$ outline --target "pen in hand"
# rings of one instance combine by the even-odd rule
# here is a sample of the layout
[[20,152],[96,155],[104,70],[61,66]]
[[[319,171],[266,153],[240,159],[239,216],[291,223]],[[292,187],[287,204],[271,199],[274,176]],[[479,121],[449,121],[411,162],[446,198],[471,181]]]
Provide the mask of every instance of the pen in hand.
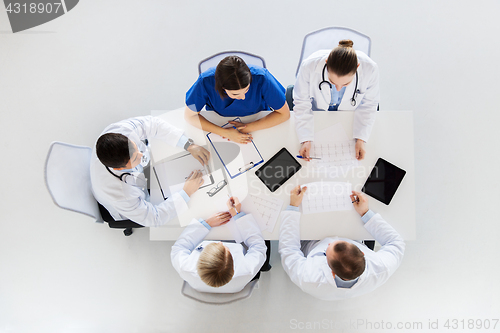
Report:
[[360,201],[358,196],[354,196],[355,198],[355,200],[351,202],[353,203],[357,202],[358,204],[359,202]]
[[234,203],[234,199],[232,199],[229,195],[228,193],[227,195],[230,200],[232,205],[235,210],[238,215],[239,213],[237,209],[234,205],[235,201]]
[[[298,158],[304,159],[307,158],[300,155],[295,156]],[[321,160],[321,158],[315,157],[308,157],[311,159],[316,159]]]

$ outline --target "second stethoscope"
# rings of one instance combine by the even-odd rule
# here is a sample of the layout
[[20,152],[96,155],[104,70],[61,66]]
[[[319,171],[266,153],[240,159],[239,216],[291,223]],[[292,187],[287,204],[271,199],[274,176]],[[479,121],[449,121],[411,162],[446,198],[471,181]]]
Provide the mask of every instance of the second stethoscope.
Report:
[[[357,88],[358,82],[358,74],[356,70],[356,79],[355,86],[352,98],[351,99],[351,104],[352,106],[356,106],[356,102],[355,98],[358,92]],[[319,90],[321,90],[321,88],[322,84],[327,83],[331,89],[333,88],[331,83],[324,78],[325,69],[327,68],[327,64],[325,64],[323,69],[322,72],[322,80],[319,84]]]

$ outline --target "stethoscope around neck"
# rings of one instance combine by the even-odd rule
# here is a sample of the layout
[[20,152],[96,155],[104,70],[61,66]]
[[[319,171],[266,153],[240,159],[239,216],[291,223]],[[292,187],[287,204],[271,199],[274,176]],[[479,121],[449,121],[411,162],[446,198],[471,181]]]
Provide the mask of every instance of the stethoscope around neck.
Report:
[[[143,180],[138,177],[134,176],[130,173],[129,172],[125,172],[120,175],[115,174],[113,171],[111,171],[109,167],[105,166],[108,172],[121,181],[127,184],[140,187],[144,187],[147,186],[147,181]],[[142,159],[140,164],[144,167],[146,167],[149,163],[150,157],[149,159],[148,143],[148,139],[144,140],[144,144],[146,145],[146,149],[143,153]]]
[[[322,72],[322,80],[319,84],[319,89],[320,91],[322,87],[321,87],[324,83],[328,84],[329,88],[332,89],[333,89],[332,85],[329,81],[325,80],[324,74],[327,67],[327,64],[325,64],[323,69]],[[352,106],[356,106],[356,102],[355,98],[357,94],[358,76],[357,70],[356,72],[356,77],[355,86],[352,98],[351,99],[351,104]]]

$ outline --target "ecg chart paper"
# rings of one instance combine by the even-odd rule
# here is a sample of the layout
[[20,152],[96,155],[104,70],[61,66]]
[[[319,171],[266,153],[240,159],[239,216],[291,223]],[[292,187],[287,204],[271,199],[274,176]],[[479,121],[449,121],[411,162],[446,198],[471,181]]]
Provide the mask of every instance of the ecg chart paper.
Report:
[[252,212],[252,214],[256,220],[261,230],[262,231],[267,230],[271,233],[273,231],[281,211],[284,202],[283,200],[266,196],[261,196],[249,195],[242,203],[242,211],[248,212]]
[[354,209],[350,197],[352,187],[350,183],[344,182],[312,182],[314,183],[305,184],[307,187],[302,203],[302,209],[304,214],[309,214],[334,211],[349,210]]
[[355,144],[354,140],[347,140],[349,141],[335,142],[313,142],[311,153],[311,156],[321,158],[320,160],[312,159],[314,167],[319,168],[348,167],[358,166],[360,162],[356,159]]
[[350,167],[358,166],[359,163],[355,156],[355,141],[349,139],[344,128],[340,122],[327,128],[315,133],[311,149],[310,156],[317,157],[321,160],[312,159],[311,166],[318,171],[330,172],[333,169],[341,168],[343,172],[347,172]]

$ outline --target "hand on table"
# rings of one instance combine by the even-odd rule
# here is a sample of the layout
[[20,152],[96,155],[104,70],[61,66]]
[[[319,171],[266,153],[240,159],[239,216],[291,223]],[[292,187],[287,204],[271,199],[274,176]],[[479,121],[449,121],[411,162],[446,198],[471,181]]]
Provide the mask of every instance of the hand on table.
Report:
[[208,161],[210,156],[210,152],[204,148],[195,144],[191,144],[187,149],[187,151],[203,165],[207,164]]
[[365,155],[365,151],[364,147],[365,143],[364,141],[360,139],[356,139],[355,149],[356,153],[356,157],[358,160],[362,160],[363,159]]
[[230,197],[228,201],[227,202],[227,206],[229,210],[229,212],[233,217],[239,213],[240,211],[241,213],[241,204],[238,199],[237,197]]
[[290,193],[290,205],[293,206],[298,207],[301,203],[303,199],[304,193],[306,192],[307,188],[307,187],[300,188],[302,187],[299,184],[297,187],[293,188],[291,192]]
[[190,198],[199,188],[203,183],[204,181],[202,177],[202,173],[201,170],[195,170],[189,175],[184,185],[183,189]]
[[224,138],[228,137],[227,138],[231,141],[242,144],[246,144],[250,142],[252,140],[252,136],[253,135],[240,132],[238,129],[230,128],[226,130],[225,136],[222,137]]
[[248,126],[252,124],[253,123],[243,123],[236,121],[229,121],[230,124],[237,128],[240,132],[245,134],[249,134],[251,130],[251,126]]
[[230,213],[228,212],[218,212],[220,213],[216,213],[206,220],[206,223],[210,225],[212,227],[216,227],[224,224],[230,221],[231,217]]
[[303,142],[299,151],[299,155],[301,155],[305,161],[310,161],[311,141],[307,141]]
[[355,209],[358,213],[361,216],[365,215],[368,210],[369,210],[368,199],[366,195],[361,192],[356,191],[352,191],[352,193],[350,197],[353,203]]

